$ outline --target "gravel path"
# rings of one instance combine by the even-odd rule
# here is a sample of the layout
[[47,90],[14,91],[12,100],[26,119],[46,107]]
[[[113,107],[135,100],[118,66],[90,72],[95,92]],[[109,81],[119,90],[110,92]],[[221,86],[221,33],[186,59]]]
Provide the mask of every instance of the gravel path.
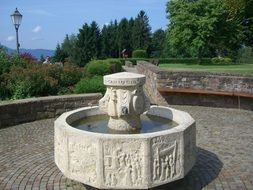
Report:
[[[242,110],[186,106],[172,106],[178,109],[187,111],[196,119],[197,125],[197,134],[198,156],[196,165],[194,167],[184,179],[153,189],[188,190],[208,189],[217,190],[225,189],[238,190],[245,190],[243,189],[253,190],[253,112]],[[54,163],[53,150],[53,123],[54,119],[48,119],[1,129],[0,130],[0,190],[11,189],[51,190],[52,189],[82,189],[93,190],[94,188],[88,187],[64,177]]]

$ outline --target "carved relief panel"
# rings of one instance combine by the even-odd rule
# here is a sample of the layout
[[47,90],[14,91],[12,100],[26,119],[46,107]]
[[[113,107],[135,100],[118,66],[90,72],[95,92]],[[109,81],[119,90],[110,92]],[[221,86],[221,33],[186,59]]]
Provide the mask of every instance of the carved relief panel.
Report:
[[69,150],[69,172],[74,176],[81,179],[86,181],[85,183],[91,184],[92,183],[96,183],[97,179],[97,175],[98,155],[98,149],[97,142],[92,139],[88,137],[82,138],[78,138],[70,135],[69,140],[68,148]]
[[124,140],[108,140],[103,143],[103,162],[104,186],[108,188],[109,187],[130,187],[128,186],[137,187],[142,185],[145,181],[146,177],[144,171],[144,143],[139,140],[135,140],[131,139],[131,140],[126,139]]
[[181,157],[179,147],[179,140],[166,138],[166,136],[162,136],[160,137],[156,137],[151,140],[151,153],[152,157],[151,164],[151,176],[153,183],[159,183],[163,181],[170,181],[174,178],[178,177],[181,173],[180,167],[181,165]]

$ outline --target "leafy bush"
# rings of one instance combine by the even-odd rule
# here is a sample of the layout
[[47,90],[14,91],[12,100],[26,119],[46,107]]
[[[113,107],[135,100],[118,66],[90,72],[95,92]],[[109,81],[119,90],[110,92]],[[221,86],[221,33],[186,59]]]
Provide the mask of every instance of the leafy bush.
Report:
[[61,87],[66,87],[75,85],[80,80],[82,76],[82,72],[80,68],[73,64],[68,62],[65,62],[64,65],[63,69],[62,67],[62,72],[60,74],[60,79],[59,83]]
[[4,78],[4,74],[2,75],[0,75],[0,100],[2,100],[7,99],[10,95],[9,89],[7,88],[7,84]]
[[25,98],[35,96],[41,96],[52,95],[57,94],[58,88],[59,90],[58,82],[59,78],[57,78],[57,76],[59,77],[60,69],[62,68],[55,66],[48,65],[28,64],[26,68],[23,68],[19,66],[17,67],[12,67],[11,71],[7,74],[5,76],[7,82],[8,80],[8,87],[12,95],[11,99]]
[[23,59],[19,56],[17,55],[9,56],[6,52],[5,50],[0,48],[0,74],[4,73],[9,72],[11,67],[14,66],[25,66],[27,63],[27,61]]
[[105,75],[110,73],[110,69],[108,64],[107,64],[102,60],[94,60],[90,62],[89,62],[86,67],[87,67],[88,74],[89,72],[92,75]]
[[86,67],[87,72],[92,75],[104,75],[112,73],[114,73],[122,71],[122,64],[120,60],[118,59],[107,59],[105,60],[94,60],[88,63]]
[[110,73],[112,73],[121,72],[122,70],[122,62],[118,59],[108,59],[104,60],[110,65]]
[[227,57],[216,57],[212,58],[212,63],[215,64],[231,64],[232,63],[232,59]]
[[134,50],[132,53],[132,57],[135,58],[147,58],[147,54],[146,50],[137,49],[139,50]]
[[103,83],[103,77],[101,76],[94,76],[91,78],[84,78],[79,81],[75,86],[74,91],[76,93],[90,93],[99,92],[104,93],[106,89],[105,85]]
[[21,55],[20,53],[20,58],[23,59],[23,60],[29,62],[27,63],[36,62],[34,61],[38,60],[29,53],[22,53]]

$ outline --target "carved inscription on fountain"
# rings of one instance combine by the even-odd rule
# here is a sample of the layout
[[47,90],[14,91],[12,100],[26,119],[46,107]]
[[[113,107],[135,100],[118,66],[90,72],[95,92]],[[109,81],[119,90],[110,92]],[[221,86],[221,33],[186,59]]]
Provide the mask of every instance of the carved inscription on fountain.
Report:
[[156,137],[152,139],[152,149],[151,147],[152,152],[151,154],[153,155],[151,163],[152,179],[154,183],[159,183],[163,181],[170,181],[174,178],[179,176],[181,174],[180,167],[181,163],[180,162],[180,157],[178,144],[179,144],[177,140],[175,140],[171,141],[171,140],[165,137]]
[[95,183],[97,179],[97,164],[98,160],[96,159],[97,157],[97,146],[95,142],[94,144],[94,139],[89,138],[89,137],[80,139],[75,137],[76,138],[70,137],[69,139],[69,143],[68,147],[69,151],[69,169],[70,173],[74,176],[76,176],[81,179],[85,179],[87,183]]
[[103,146],[104,181],[104,185],[107,187],[137,187],[142,185],[145,179],[144,172],[144,145],[141,141],[137,140],[125,141],[116,141],[110,140],[112,141],[104,141]]

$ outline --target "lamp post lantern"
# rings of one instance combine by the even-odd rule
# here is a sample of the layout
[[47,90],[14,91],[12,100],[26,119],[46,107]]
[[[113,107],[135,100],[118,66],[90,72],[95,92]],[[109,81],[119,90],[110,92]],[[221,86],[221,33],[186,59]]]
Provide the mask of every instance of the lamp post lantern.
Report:
[[16,38],[17,50],[18,55],[19,53],[19,48],[20,46],[18,36],[18,30],[22,20],[22,16],[18,10],[17,7],[16,9],[12,15],[10,15],[14,26],[16,31]]

